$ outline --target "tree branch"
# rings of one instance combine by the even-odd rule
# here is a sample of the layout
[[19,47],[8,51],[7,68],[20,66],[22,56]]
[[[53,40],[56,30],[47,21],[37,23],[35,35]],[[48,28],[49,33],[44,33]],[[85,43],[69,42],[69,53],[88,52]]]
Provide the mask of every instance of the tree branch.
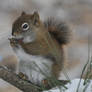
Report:
[[[14,86],[18,88],[24,92],[41,92],[42,90],[42,88],[26,80],[21,79],[18,75],[9,70],[3,66],[0,66],[0,78],[1,78]],[[67,87],[63,86],[69,82],[71,81],[65,80],[57,80],[60,82],[58,84],[50,86],[47,88],[45,89],[50,89],[56,86],[61,86],[64,85],[62,86],[66,88]]]
[[40,91],[40,87],[37,86],[29,82],[19,78],[19,76],[14,73],[11,71],[10,71],[4,67],[2,66],[0,66],[0,78],[1,78],[6,81],[18,88],[24,92],[39,92]]

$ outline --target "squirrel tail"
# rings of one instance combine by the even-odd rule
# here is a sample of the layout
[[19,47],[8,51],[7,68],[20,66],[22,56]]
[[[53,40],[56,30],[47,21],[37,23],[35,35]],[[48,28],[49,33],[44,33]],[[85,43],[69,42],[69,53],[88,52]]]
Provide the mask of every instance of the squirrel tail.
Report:
[[46,27],[51,35],[52,36],[59,42],[59,44],[63,45],[61,44],[66,44],[70,42],[71,37],[71,33],[72,33],[67,24],[63,22],[55,20],[54,18],[49,18],[48,20],[44,22],[45,27]]

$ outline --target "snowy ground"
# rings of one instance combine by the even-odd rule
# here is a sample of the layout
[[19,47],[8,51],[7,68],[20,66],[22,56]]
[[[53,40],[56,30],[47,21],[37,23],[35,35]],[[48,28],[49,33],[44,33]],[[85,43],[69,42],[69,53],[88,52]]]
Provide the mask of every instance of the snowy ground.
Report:
[[[81,78],[81,83],[80,80],[80,79],[75,79],[70,82],[72,83],[69,83],[65,86],[69,89],[65,89],[61,87],[61,88],[56,87],[58,88],[54,88],[48,91],[43,91],[45,92],[92,92],[92,81],[91,79],[89,83],[85,85],[83,84],[84,82],[83,78],[82,80]],[[80,82],[79,90],[78,88],[79,82]],[[88,84],[88,88],[87,86]],[[78,91],[76,90],[78,89]]]
[[0,80],[0,92],[23,92],[21,91],[15,87],[1,79]]

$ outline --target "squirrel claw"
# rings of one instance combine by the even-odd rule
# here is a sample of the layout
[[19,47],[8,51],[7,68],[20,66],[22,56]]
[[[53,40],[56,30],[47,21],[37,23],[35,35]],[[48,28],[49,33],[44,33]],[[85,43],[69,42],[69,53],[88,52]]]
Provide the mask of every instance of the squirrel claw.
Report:
[[28,80],[28,77],[24,74],[21,72],[20,71],[18,75],[21,79],[26,80]]

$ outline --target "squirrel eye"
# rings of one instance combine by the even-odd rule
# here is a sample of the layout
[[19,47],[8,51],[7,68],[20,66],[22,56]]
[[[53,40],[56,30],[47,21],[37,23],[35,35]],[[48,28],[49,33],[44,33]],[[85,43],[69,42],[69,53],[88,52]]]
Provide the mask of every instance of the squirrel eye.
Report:
[[22,25],[22,29],[25,31],[29,29],[29,24],[27,23],[23,23]]

